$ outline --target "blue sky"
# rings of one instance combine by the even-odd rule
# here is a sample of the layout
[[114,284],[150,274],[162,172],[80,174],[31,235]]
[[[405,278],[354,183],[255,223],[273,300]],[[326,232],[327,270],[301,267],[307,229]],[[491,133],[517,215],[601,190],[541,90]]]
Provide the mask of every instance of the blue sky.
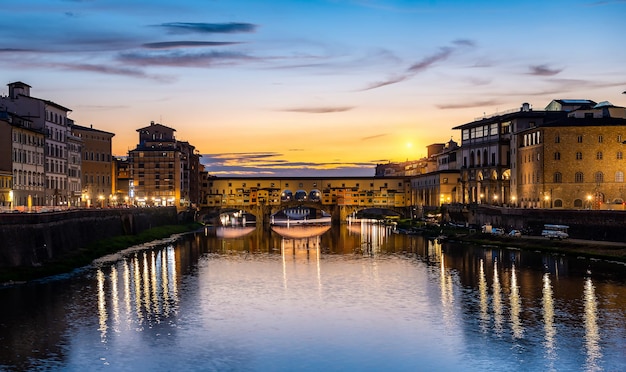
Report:
[[376,163],[420,158],[425,154],[425,145],[460,138],[451,128],[486,114],[518,108],[524,101],[541,110],[553,99],[584,98],[626,106],[626,72],[625,23],[626,1],[537,1],[515,2],[489,1],[210,1],[22,0],[2,3],[3,20],[0,24],[0,76],[4,82],[22,81],[32,86],[31,95],[56,102],[72,109],[70,117],[79,123],[115,133],[113,151],[121,156],[137,144],[136,129],[155,121],[176,129],[177,138],[195,144],[212,174],[371,175]]

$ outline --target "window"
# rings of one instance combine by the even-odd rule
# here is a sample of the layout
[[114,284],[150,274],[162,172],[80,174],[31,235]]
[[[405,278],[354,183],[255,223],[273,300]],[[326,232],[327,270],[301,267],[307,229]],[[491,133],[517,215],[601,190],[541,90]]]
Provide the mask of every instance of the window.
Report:
[[562,174],[559,172],[555,172],[554,175],[554,183],[562,183]]
[[600,135],[598,137],[598,143],[602,143],[603,141],[603,137],[604,136]]
[[554,200],[554,207],[557,208],[562,208],[563,206],[563,201],[561,199],[558,199]]
[[621,171],[617,171],[615,174],[615,182],[618,182],[623,183],[624,181],[624,173]]
[[603,178],[604,180],[603,173],[599,171],[595,173],[595,182],[598,183],[603,183]]
[[555,137],[555,141],[553,142],[557,143],[560,143],[560,135],[557,134]]
[[618,143],[622,143],[623,142],[622,137],[622,135],[617,135],[617,141]]
[[576,160],[582,160],[582,153],[580,152],[576,152]]
[[620,160],[623,159],[623,153],[620,151],[618,151],[616,155],[616,159]]
[[583,137],[582,135],[578,135],[577,137],[577,141],[578,143],[582,143],[583,141]]
[[580,199],[575,199],[574,202],[574,207],[577,208],[582,208],[582,200]]
[[601,152],[597,152],[596,157],[597,160],[602,160],[603,156],[603,153]]
[[575,182],[578,183],[583,183],[584,181],[583,173],[581,172],[576,172],[575,175]]

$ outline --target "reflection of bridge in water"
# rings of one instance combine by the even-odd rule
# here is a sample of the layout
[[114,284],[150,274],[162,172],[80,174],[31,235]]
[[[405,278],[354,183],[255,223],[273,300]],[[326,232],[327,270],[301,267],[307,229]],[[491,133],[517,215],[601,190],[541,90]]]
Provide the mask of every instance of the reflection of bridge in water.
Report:
[[369,177],[330,177],[252,178],[242,177],[220,178],[216,177],[207,179],[207,192],[202,198],[201,213],[205,215],[214,215],[231,210],[240,210],[255,216],[257,223],[268,224],[271,216],[285,209],[307,208],[322,211],[330,215],[334,224],[345,222],[348,216],[364,210],[373,208],[392,211],[403,216],[409,215],[412,203],[410,178],[400,177],[387,177],[383,178]]

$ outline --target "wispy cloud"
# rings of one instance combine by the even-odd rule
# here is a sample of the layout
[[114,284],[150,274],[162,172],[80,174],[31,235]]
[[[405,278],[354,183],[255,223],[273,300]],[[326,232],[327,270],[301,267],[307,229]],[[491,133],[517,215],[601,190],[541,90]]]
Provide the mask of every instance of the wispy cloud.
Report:
[[372,162],[357,163],[351,162],[295,162],[284,159],[284,154],[269,152],[260,152],[258,153],[238,153],[206,154],[202,155],[201,161],[205,165],[205,169],[212,175],[241,175],[276,176],[310,176],[313,170],[317,176],[373,176],[376,163]]
[[542,65],[533,65],[529,66],[530,72],[527,74],[538,76],[553,76],[558,74],[564,69],[554,69],[545,64],[540,64]]
[[437,108],[442,109],[460,109],[469,108],[482,107],[498,105],[502,104],[503,102],[495,100],[488,100],[484,101],[467,102],[455,104],[442,104],[436,105]]
[[446,46],[439,48],[439,50],[431,55],[426,56],[419,61],[411,65],[404,71],[398,74],[393,74],[387,79],[369,84],[366,88],[362,89],[362,91],[370,90],[401,82],[411,78],[416,75],[430,68],[437,63],[446,60],[455,52],[461,48],[475,47],[474,41],[463,39],[452,41],[453,46]]
[[603,6],[615,4],[621,4],[626,3],[626,0],[607,0],[603,1],[599,1],[593,2],[588,4],[588,6]]
[[381,134],[365,137],[361,138],[362,141],[366,141],[370,140],[385,137],[389,135],[386,133],[383,134]]
[[250,23],[237,23],[233,22],[229,23],[197,23],[175,22],[170,23],[165,23],[154,26],[166,29],[170,33],[177,34],[200,33],[204,34],[207,33],[246,33],[255,32],[258,26]]
[[225,42],[203,41],[171,41],[167,42],[160,42],[146,43],[142,45],[144,48],[153,49],[169,49],[180,48],[199,47],[203,47],[226,46],[231,45],[240,44],[240,42]]
[[278,111],[292,112],[303,113],[310,113],[314,114],[329,113],[344,112],[352,110],[355,107],[347,106],[339,106],[337,107],[311,107],[291,108],[287,108]]
[[122,53],[118,56],[118,60],[127,63],[138,66],[163,66],[186,67],[206,67],[221,64],[231,64],[236,62],[245,61],[256,60],[257,58],[237,52],[223,51],[212,51],[196,53],[181,51],[170,51],[166,52],[151,52],[147,53],[141,52],[132,52]]

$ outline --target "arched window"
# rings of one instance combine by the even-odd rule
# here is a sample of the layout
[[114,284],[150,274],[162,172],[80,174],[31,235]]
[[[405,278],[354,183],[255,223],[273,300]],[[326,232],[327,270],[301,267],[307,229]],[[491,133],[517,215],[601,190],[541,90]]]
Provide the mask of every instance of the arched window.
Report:
[[624,182],[624,173],[621,171],[617,171],[615,174],[615,182]]
[[598,183],[603,183],[604,181],[603,173],[601,172],[596,172],[595,175],[595,182]]
[[583,204],[582,200],[580,199],[575,199],[574,202],[574,207],[577,208],[582,208]]
[[582,152],[576,152],[576,160],[582,160]]
[[559,172],[555,172],[554,175],[554,183],[562,183],[562,174]]
[[557,208],[562,208],[563,206],[563,201],[561,199],[558,199],[554,200],[554,207]]
[[584,181],[583,173],[581,172],[576,172],[575,175],[575,182],[578,183],[583,183]]
[[560,152],[555,152],[554,155],[554,160],[560,160],[561,156],[560,158]]

